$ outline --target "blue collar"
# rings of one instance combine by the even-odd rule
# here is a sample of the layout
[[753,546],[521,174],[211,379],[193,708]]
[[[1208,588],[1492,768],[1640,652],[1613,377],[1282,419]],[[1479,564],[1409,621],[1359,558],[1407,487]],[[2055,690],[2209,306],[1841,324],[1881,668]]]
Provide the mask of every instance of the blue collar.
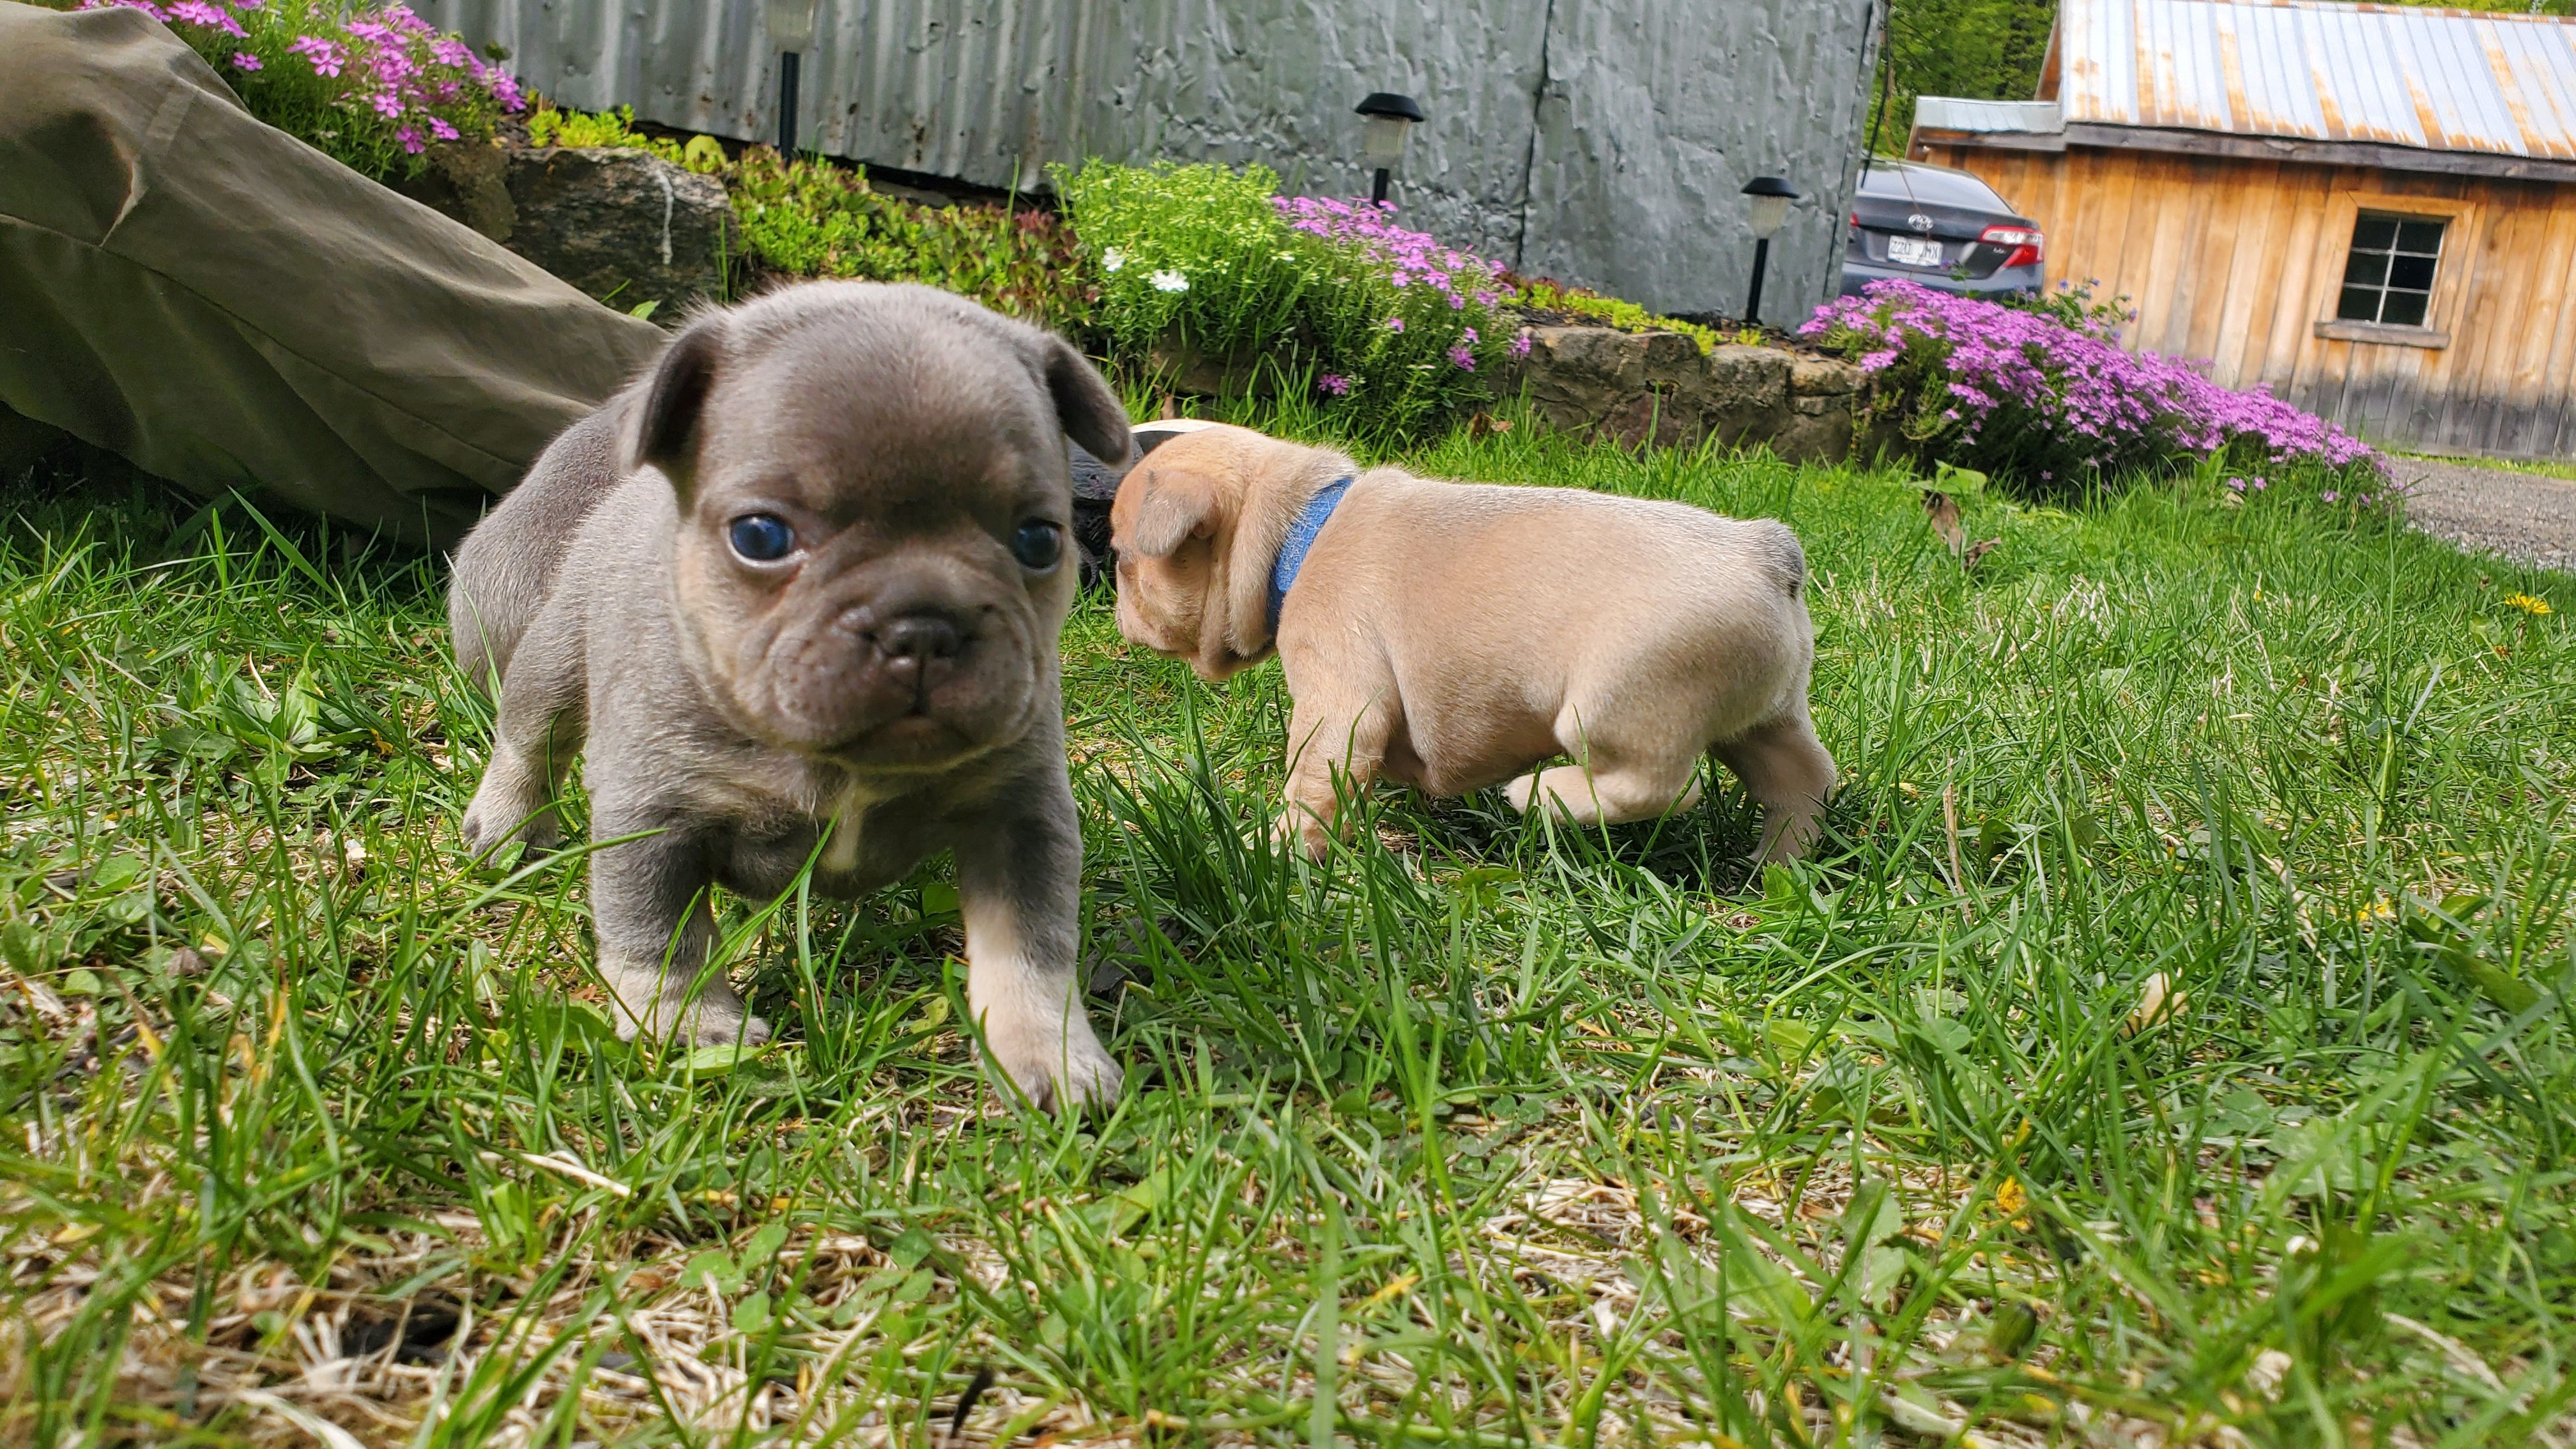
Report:
[[1271,631],[1275,637],[1286,596],[1296,580],[1307,554],[1355,479],[1345,476],[1320,489],[1305,506],[1283,541],[1272,572],[1268,601],[1268,620]]

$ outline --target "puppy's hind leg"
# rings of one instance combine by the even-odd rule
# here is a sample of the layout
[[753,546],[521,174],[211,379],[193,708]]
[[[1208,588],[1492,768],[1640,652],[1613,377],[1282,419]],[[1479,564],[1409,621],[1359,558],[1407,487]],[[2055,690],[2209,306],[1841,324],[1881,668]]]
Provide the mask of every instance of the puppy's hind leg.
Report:
[[[592,904],[600,974],[615,995],[620,1038],[671,1037],[697,1045],[760,1044],[772,1035],[768,1022],[747,1012],[746,1004],[721,972],[707,969],[716,930],[706,895],[711,883],[699,841],[668,831],[606,847],[591,855]],[[608,839],[649,830],[664,817],[647,803],[612,799],[598,802],[595,835]]]
[[550,607],[540,612],[519,644],[503,679],[490,759],[461,825],[464,842],[478,856],[511,837],[535,846],[553,845],[561,836],[553,804],[554,795],[582,747],[586,731],[586,673],[583,640],[570,608]]
[[1693,806],[1700,799],[1698,742],[1670,737],[1671,729],[1658,719],[1629,717],[1612,730],[1595,729],[1590,720],[1611,712],[1569,702],[1554,723],[1553,733],[1566,755],[1576,762],[1522,775],[1506,785],[1506,798],[1520,812],[1545,807],[1556,820],[1584,827],[1655,819]]
[[1791,710],[1733,740],[1714,745],[1710,751],[1742,780],[1749,794],[1765,807],[1765,827],[1756,859],[1765,862],[1800,856],[1814,840],[1818,816],[1835,783],[1835,763],[1818,738],[1802,700]]
[[1506,786],[1506,797],[1517,811],[1529,812],[1535,800],[1543,803],[1557,820],[1583,827],[1654,819],[1692,807],[1700,798],[1696,756],[1624,760],[1594,748],[1586,763],[1557,766],[1517,777]]

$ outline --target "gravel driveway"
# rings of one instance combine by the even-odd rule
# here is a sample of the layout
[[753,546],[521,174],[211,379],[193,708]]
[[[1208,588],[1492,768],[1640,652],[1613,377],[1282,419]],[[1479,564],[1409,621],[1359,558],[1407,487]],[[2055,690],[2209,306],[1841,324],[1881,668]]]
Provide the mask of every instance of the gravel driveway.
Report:
[[2393,456],[2389,459],[2398,477],[2410,486],[2406,507],[2411,522],[2420,530],[2475,551],[2495,554],[2564,571],[2576,571],[2576,481],[2431,459]]

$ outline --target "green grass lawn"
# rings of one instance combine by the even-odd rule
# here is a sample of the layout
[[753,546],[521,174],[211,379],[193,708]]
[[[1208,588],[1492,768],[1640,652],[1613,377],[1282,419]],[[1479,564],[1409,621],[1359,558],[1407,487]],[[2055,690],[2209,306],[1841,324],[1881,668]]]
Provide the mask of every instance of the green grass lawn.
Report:
[[2071,512],[1968,500],[1969,536],[2002,541],[1971,576],[1932,538],[1906,475],[1586,448],[1524,431],[1432,447],[1427,470],[1656,494],[1792,522],[1811,551],[1818,723],[1846,778],[1817,861],[1747,879],[1757,823],[1732,785],[1664,824],[1552,835],[1480,800],[1380,795],[1349,854],[1315,870],[1269,852],[1286,704],[1275,665],[1213,690],[1119,642],[1105,599],[1085,602],[1066,640],[1098,1021],[1130,1077],[1114,1112],[1065,1124],[1013,1113],[981,1087],[961,1031],[954,897],[937,871],[865,903],[735,902],[728,951],[783,1043],[753,1060],[625,1049],[578,1003],[587,948],[578,854],[477,870],[456,844],[490,719],[448,660],[437,562],[286,524],[37,478],[0,494],[0,799],[0,947],[0,1443],[941,1443],[962,1398],[971,1442],[1956,1443],[2495,1444],[2576,1439],[2576,972],[2566,915],[2576,871],[2576,587],[2279,494],[2232,507],[2209,479]]

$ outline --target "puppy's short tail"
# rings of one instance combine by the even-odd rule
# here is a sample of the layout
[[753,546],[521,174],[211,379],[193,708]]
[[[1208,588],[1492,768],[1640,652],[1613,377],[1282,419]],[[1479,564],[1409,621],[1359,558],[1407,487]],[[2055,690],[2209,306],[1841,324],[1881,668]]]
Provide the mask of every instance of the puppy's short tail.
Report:
[[1764,569],[1793,601],[1801,597],[1807,573],[1802,546],[1794,532],[1785,525],[1774,521],[1765,520],[1754,523],[1754,552]]

